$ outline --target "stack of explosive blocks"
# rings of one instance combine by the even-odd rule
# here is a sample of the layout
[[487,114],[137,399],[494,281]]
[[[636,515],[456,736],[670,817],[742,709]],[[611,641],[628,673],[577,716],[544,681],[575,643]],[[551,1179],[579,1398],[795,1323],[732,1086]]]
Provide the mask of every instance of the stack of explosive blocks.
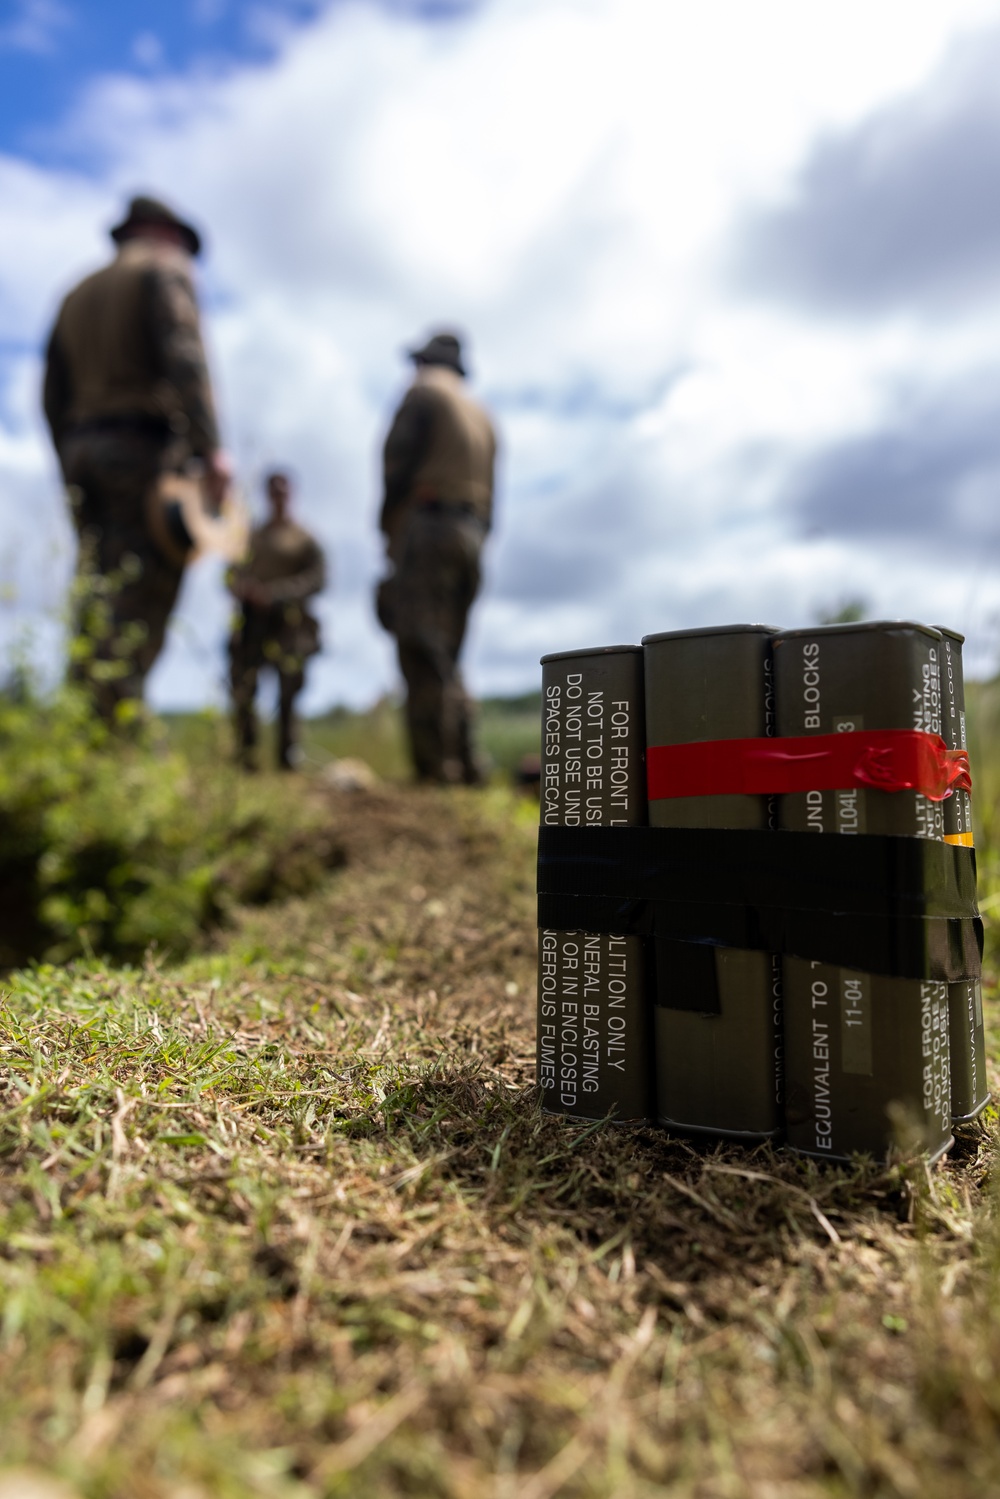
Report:
[[950,1146],[953,1123],[973,1119],[987,1103],[979,964],[983,934],[976,907],[960,634],[895,621],[781,631],[756,624],[648,635],[641,644],[544,656],[539,891],[538,1075],[545,1110],[578,1118],[657,1121],[676,1133],[754,1141],[785,1138],[794,1150],[831,1160],[864,1151],[880,1157],[898,1139],[915,1137],[934,1159]]

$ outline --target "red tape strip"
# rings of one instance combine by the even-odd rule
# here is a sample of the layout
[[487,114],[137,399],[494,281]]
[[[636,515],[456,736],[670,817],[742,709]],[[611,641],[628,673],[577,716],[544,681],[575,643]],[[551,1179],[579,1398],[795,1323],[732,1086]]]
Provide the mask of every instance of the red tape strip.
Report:
[[940,736],[913,730],[881,730],[792,737],[716,740],[677,745],[651,746],[647,751],[647,779],[649,800],[724,794],[770,795],[863,787],[889,792],[914,789],[933,801],[942,801],[955,789],[971,791],[969,760],[966,750],[949,750]]

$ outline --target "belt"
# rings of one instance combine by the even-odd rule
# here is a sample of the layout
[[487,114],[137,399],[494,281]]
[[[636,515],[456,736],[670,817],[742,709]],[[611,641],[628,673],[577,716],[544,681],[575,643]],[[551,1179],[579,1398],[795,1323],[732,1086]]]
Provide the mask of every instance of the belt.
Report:
[[116,433],[154,436],[166,439],[174,434],[168,422],[163,418],[145,414],[124,414],[101,417],[72,425],[67,431],[67,435],[73,437],[77,436]]
[[463,501],[448,501],[437,498],[418,498],[417,503],[419,508],[424,511],[437,514],[458,515],[480,519],[474,503]]

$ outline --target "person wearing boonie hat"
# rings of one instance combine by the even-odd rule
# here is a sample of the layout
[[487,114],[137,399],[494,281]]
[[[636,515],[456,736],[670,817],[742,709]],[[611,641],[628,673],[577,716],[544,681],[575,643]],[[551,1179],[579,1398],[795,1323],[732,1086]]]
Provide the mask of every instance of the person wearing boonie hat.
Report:
[[47,345],[43,405],[61,467],[80,544],[74,606],[74,627],[69,676],[89,690],[100,714],[112,722],[123,702],[142,698],[145,678],[160,652],[193,542],[176,505],[164,512],[157,497],[163,476],[200,471],[209,506],[218,509],[229,482],[229,463],[221,450],[217,418],[203,346],[191,261],[203,248],[200,233],[166,204],[151,196],[136,196],[110,234],[118,249],[114,260],[76,286],[63,300]]
[[458,663],[470,609],[480,585],[480,553],[492,520],[496,435],[488,414],[467,392],[462,342],[455,333],[441,330],[419,347],[406,351],[416,366],[414,380],[396,413],[383,448],[384,495],[380,518],[391,573],[379,583],[375,604],[381,624],[396,637],[400,668],[407,687],[406,719],[413,769],[419,781],[478,784],[483,774],[473,746],[470,710]]

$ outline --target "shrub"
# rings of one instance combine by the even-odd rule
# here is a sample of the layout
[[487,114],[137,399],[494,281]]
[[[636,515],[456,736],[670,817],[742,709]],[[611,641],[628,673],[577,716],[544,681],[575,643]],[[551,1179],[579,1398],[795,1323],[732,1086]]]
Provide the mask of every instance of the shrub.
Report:
[[317,822],[316,809],[299,786],[280,781],[248,783],[224,762],[196,765],[166,745],[154,726],[136,724],[129,738],[111,734],[93,714],[84,696],[67,688],[45,702],[22,690],[0,698],[0,967],[39,957],[60,961],[91,950],[133,959],[153,944],[177,957],[240,901],[261,901],[307,890],[344,856],[335,839]]

